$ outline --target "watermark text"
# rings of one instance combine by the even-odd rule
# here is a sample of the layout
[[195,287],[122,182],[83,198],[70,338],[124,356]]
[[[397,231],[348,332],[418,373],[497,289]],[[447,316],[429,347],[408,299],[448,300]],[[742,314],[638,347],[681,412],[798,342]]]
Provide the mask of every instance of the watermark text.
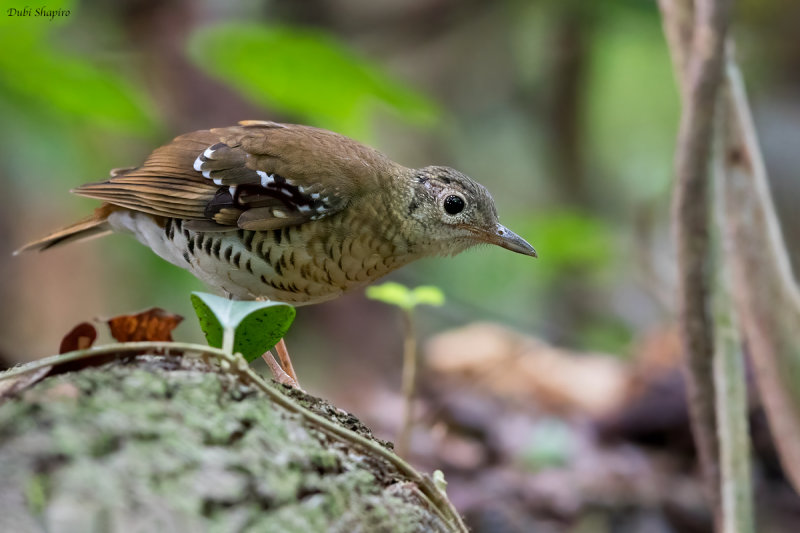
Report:
[[44,6],[33,8],[29,6],[26,6],[22,8],[8,8],[6,11],[8,17],[33,17],[46,18],[52,21],[56,18],[63,17],[69,17],[71,13],[69,9],[55,9]]

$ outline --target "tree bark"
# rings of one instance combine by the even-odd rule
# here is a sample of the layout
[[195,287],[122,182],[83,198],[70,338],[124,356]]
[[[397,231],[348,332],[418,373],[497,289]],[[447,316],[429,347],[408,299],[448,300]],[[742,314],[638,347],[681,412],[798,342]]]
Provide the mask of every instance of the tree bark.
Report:
[[[279,401],[246,378],[250,374],[196,358],[139,355],[126,362],[117,361],[54,376],[6,395],[0,407],[0,530],[17,532],[154,531],[462,531],[460,521],[442,513],[441,504],[430,497],[432,484],[421,483],[391,459],[391,445],[376,439],[356,418],[323,401],[293,389],[281,389],[286,397]],[[335,433],[314,423],[303,408],[336,423]],[[366,437],[371,446],[358,443]],[[351,432],[361,437],[346,438]]]

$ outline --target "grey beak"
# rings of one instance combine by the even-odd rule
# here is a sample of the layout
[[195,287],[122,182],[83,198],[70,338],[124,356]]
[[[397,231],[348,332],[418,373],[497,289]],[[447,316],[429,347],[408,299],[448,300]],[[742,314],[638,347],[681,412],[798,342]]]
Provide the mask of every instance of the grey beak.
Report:
[[537,257],[537,252],[528,242],[504,226],[498,223],[495,229],[494,235],[491,236],[491,242],[508,250],[533,257]]

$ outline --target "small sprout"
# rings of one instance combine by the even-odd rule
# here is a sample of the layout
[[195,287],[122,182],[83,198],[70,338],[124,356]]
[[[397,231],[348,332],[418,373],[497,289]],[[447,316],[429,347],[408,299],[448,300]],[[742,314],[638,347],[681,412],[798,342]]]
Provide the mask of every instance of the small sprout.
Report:
[[416,370],[417,366],[416,337],[413,318],[413,310],[420,305],[442,306],[445,302],[445,297],[440,288],[433,286],[421,286],[411,289],[395,282],[388,282],[381,285],[366,288],[366,297],[399,307],[403,311],[404,327],[403,372],[404,415],[396,449],[399,456],[406,456],[409,451],[413,418],[413,400],[415,392]]
[[420,305],[442,306],[445,302],[445,298],[443,292],[438,287],[432,286],[421,286],[411,289],[395,282],[389,282],[379,285],[366,288],[366,297],[399,307],[405,311],[409,311]]
[[291,305],[279,302],[257,301],[236,301],[201,292],[194,292],[191,296],[192,303],[198,317],[202,329],[210,346],[221,348],[228,354],[241,353],[247,362],[251,362],[273,347],[287,332],[295,316],[295,309]]

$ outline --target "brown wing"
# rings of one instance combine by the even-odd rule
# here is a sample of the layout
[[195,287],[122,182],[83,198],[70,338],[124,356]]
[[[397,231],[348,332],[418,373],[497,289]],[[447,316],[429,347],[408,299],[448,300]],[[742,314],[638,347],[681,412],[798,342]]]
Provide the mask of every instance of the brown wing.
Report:
[[295,225],[330,215],[344,209],[357,195],[366,194],[380,186],[380,177],[395,164],[378,152],[355,141],[329,131],[303,126],[246,120],[238,126],[193,132],[175,138],[171,143],[155,150],[140,168],[116,170],[108,181],[83,185],[72,192],[131,209],[156,215],[190,220],[189,227],[205,230],[222,230],[237,228],[263,230]]

